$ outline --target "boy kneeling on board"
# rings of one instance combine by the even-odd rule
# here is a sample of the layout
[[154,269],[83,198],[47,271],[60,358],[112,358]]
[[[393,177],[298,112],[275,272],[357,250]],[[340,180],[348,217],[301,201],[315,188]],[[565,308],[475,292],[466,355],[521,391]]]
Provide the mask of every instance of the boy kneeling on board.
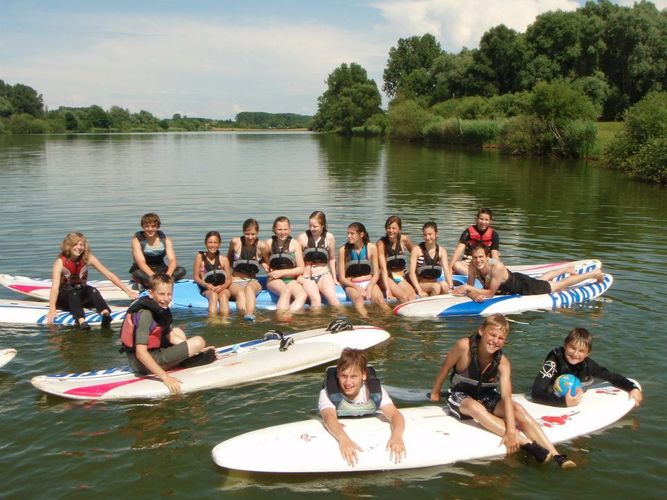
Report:
[[339,421],[338,417],[371,415],[380,410],[391,424],[391,434],[385,449],[389,450],[389,459],[398,464],[406,454],[403,438],[405,423],[403,415],[399,412],[375,375],[374,369],[368,365],[368,359],[365,351],[346,347],[342,352],[336,366],[327,369],[324,387],[320,392],[318,408],[327,430],[338,442],[341,454],[350,466],[354,466],[358,461],[358,451],[364,450],[350,438]]
[[194,366],[209,363],[215,361],[215,352],[213,348],[206,349],[206,342],[200,335],[188,339],[182,329],[171,326],[172,316],[169,306],[173,296],[173,278],[165,273],[156,273],[150,277],[148,295],[132,303],[129,307],[120,332],[122,346],[120,351],[127,353],[128,361],[132,369],[141,374],[152,374],[160,378],[173,394],[181,392],[180,381],[165,371],[180,364]]
[[576,376],[584,386],[592,383],[594,377],[600,378],[629,393],[629,397],[635,400],[635,405],[639,406],[643,399],[642,391],[635,383],[621,375],[614,373],[599,365],[589,357],[592,347],[592,336],[589,331],[583,328],[575,328],[569,332],[564,341],[564,346],[553,349],[546,357],[541,370],[535,378],[532,388],[532,397],[535,402],[551,406],[568,407],[578,405],[583,399],[584,391],[579,387],[573,396],[570,390],[565,391],[565,396],[558,396],[553,389],[554,383],[559,376],[570,374]]
[[430,397],[432,401],[439,401],[442,384],[452,370],[452,387],[449,394],[448,403],[451,414],[463,420],[472,418],[486,429],[502,437],[501,443],[505,445],[510,454],[520,448],[534,457],[541,463],[553,457],[559,466],[566,468],[576,467],[575,463],[564,455],[560,454],[546,436],[539,425],[526,411],[522,406],[512,400],[511,367],[509,360],[501,351],[509,332],[509,323],[502,314],[495,314],[486,318],[478,330],[478,334],[459,339],[447,354],[434,383]]

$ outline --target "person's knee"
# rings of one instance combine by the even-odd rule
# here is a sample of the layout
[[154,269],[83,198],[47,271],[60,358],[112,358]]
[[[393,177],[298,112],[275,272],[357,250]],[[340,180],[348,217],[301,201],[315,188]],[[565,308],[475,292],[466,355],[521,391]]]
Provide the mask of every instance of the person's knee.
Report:
[[199,336],[195,336],[188,339],[188,350],[190,355],[196,354],[202,351],[206,347],[206,343],[203,337]]

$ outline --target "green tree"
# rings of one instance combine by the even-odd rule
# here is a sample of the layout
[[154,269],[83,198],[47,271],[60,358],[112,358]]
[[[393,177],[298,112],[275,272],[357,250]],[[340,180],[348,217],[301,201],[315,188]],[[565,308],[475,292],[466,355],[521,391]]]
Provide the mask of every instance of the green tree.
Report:
[[11,102],[5,97],[0,96],[0,117],[9,117],[14,111]]
[[431,69],[434,81],[434,87],[431,102],[434,104],[449,99],[462,96],[468,94],[473,85],[471,78],[470,69],[473,63],[474,52],[465,48],[458,54],[452,54],[444,52],[434,60]]
[[65,125],[65,129],[68,131],[77,131],[79,127],[79,122],[75,114],[70,111],[66,111],[64,115]]
[[422,37],[416,36],[405,39],[399,39],[397,46],[390,49],[388,62],[383,74],[384,83],[383,88],[388,97],[392,98],[400,91],[404,97],[411,97],[430,96],[435,86],[435,80],[431,71],[434,61],[443,53],[440,45],[432,34],[424,34]]
[[97,105],[91,105],[85,113],[85,121],[86,125],[85,129],[88,130],[92,128],[104,129],[108,129],[110,124],[110,120],[108,114],[104,110],[104,109]]
[[35,90],[28,86],[21,84],[13,85],[7,96],[7,98],[10,102],[15,113],[23,113],[38,117],[43,115],[44,108],[42,95],[37,93]]
[[375,81],[368,78],[366,70],[357,63],[348,64],[343,63],[330,74],[326,80],[327,89],[318,99],[318,111],[314,118],[313,129],[323,131],[340,130],[346,134],[350,134],[353,127],[362,125],[371,116],[380,112],[381,97]]
[[130,128],[131,123],[131,116],[129,110],[117,106],[113,106],[108,110],[109,126],[115,129],[124,130]]

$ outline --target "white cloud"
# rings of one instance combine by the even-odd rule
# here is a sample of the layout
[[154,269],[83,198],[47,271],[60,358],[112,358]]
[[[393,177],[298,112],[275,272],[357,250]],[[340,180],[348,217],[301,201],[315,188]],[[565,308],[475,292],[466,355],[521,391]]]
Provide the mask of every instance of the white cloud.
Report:
[[430,33],[437,37],[445,51],[458,52],[464,46],[470,48],[477,47],[481,36],[490,28],[501,24],[520,32],[524,32],[528,25],[534,22],[536,16],[547,11],[556,10],[573,11],[581,6],[577,0],[511,0],[499,1],[477,0],[379,0],[372,5],[379,9],[389,24],[381,29],[399,33],[397,37],[405,37]]
[[[48,106],[68,105],[77,106],[98,104],[106,108],[115,104],[136,111],[146,109],[159,116],[169,116],[177,112],[191,116],[232,117],[240,110],[282,112],[315,113],[317,97],[324,91],[326,76],[343,62],[358,62],[369,70],[381,73],[388,47],[364,36],[326,25],[310,23],[255,23],[250,26],[164,17],[158,18],[99,18],[91,16],[79,21],[101,35],[86,45],[76,44],[69,51],[59,47],[33,54],[2,70],[16,81],[27,83],[42,92]],[[373,62],[378,54],[383,54],[383,59]],[[114,31],[120,25],[122,32]]]

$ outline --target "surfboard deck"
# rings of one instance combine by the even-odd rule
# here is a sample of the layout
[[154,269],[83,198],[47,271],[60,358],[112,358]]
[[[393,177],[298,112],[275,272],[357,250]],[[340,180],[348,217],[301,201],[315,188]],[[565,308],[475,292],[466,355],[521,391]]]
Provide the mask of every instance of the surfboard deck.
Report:
[[[0,299],[0,323],[32,325],[46,325],[46,318],[48,311],[48,306],[44,302],[9,300]],[[72,326],[76,326],[76,322],[73,316],[68,312],[58,310],[53,322],[54,325]],[[92,326],[101,324],[102,316],[96,312],[87,310],[85,314],[85,319],[88,324]],[[112,324],[121,323],[125,316],[126,310],[111,308]]]
[[[367,349],[388,339],[391,335],[384,330],[371,326],[356,326],[350,331],[342,331],[334,334],[322,328],[284,335],[295,340],[285,351],[280,351],[280,340],[258,339],[222,347],[216,349],[217,360],[207,365],[189,368],[175,368],[168,372],[180,381],[182,392],[186,393],[215,388],[220,388],[296,372],[337,359],[345,347]],[[34,387],[49,394],[72,399],[96,399],[105,400],[162,398],[170,395],[168,388],[157,377],[136,375],[127,366],[91,372],[35,376],[31,381]]]
[[[13,291],[18,293],[42,300],[48,300],[52,283],[51,279],[43,279],[7,274],[0,274],[0,284]],[[106,280],[91,280],[87,283],[97,288],[107,301],[130,301],[131,299],[119,288],[110,281]],[[131,289],[135,291],[139,291],[135,283],[124,279],[123,283]]]
[[16,349],[10,348],[6,348],[4,349],[0,349],[0,368],[4,366],[10,362],[16,355],[17,353]]
[[[400,316],[420,318],[477,315],[489,315],[497,313],[512,314],[533,310],[550,310],[562,307],[567,307],[594,299],[606,292],[613,283],[613,276],[605,273],[603,282],[599,283],[594,280],[588,280],[558,292],[536,295],[497,295],[486,299],[481,302],[477,302],[465,296],[457,296],[450,294],[423,298],[401,304],[394,308],[393,313]],[[581,267],[576,269],[580,273],[591,271],[591,267]]]
[[[217,465],[230,469],[266,473],[321,473],[370,471],[429,467],[465,461],[503,456],[507,453],[500,437],[483,429],[473,421],[462,421],[449,415],[447,409],[441,406],[431,405],[400,409],[406,421],[404,439],[407,455],[400,463],[392,463],[385,448],[391,432],[389,424],[382,416],[342,419],[346,432],[364,451],[359,453],[359,463],[351,467],[343,460],[336,440],[328,433],[320,419],[313,419],[265,428],[235,437],[218,444],[212,451],[212,458]],[[538,405],[527,400],[525,395],[514,396],[542,426],[549,439],[557,443],[600,430],[618,421],[634,407],[634,403],[625,392],[604,383],[593,386],[587,390],[581,404],[572,408],[561,408]]]

